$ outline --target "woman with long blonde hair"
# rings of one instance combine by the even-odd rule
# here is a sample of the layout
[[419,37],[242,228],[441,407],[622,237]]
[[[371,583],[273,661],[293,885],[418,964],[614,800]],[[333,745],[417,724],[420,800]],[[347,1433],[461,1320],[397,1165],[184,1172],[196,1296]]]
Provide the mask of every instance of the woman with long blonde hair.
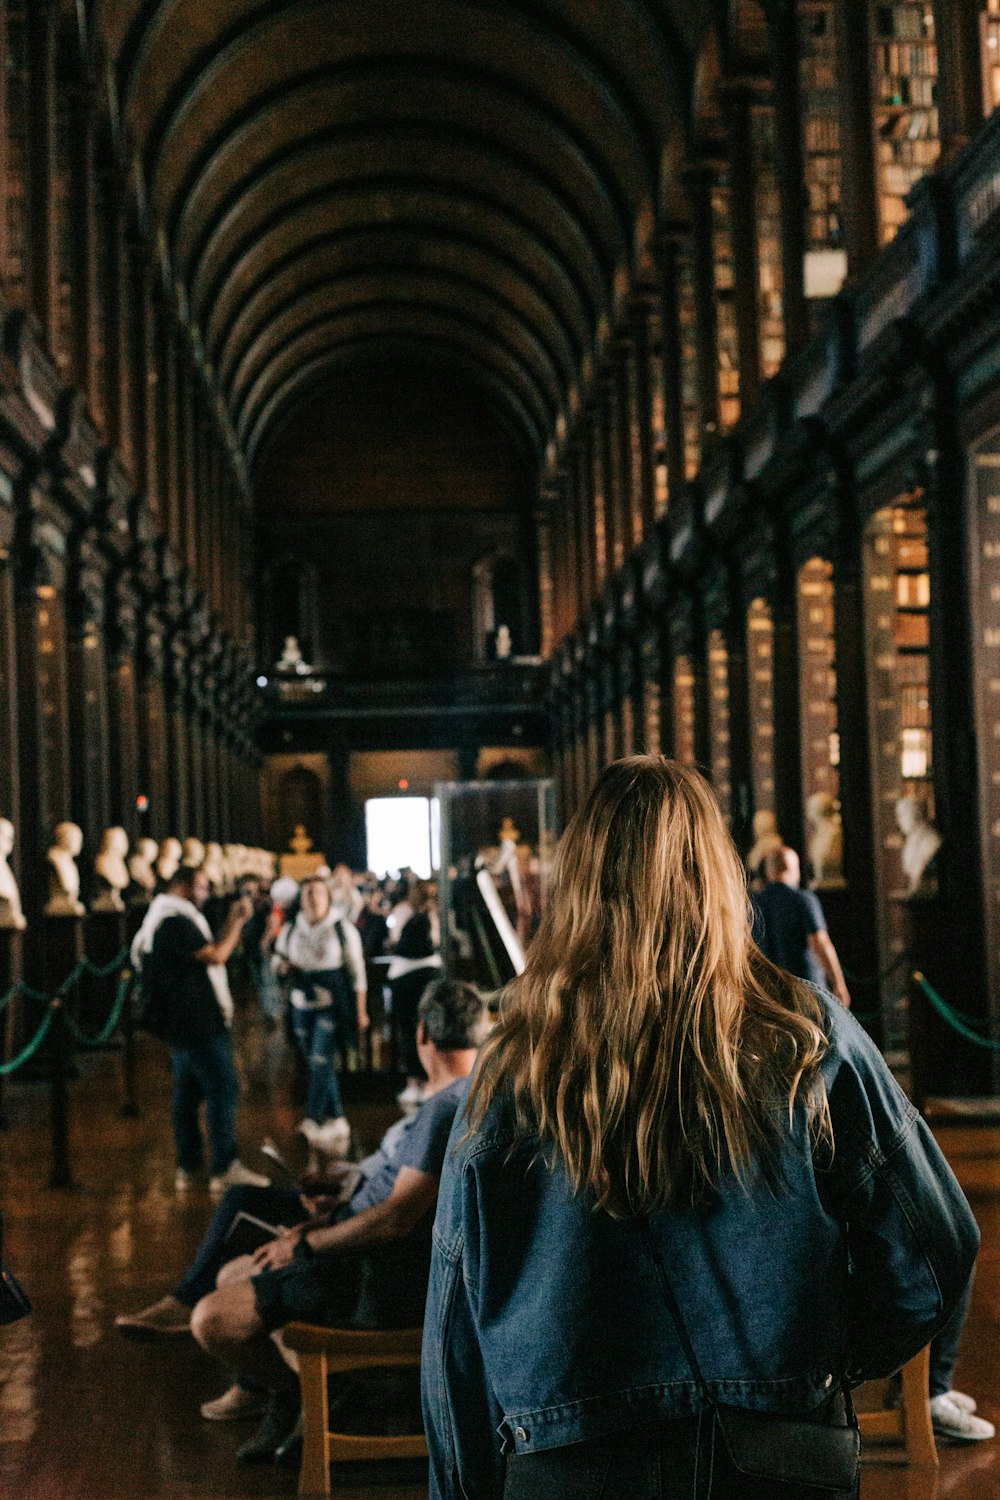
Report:
[[[504,992],[498,1024],[485,1046],[441,1185],[425,1331],[423,1382],[433,1500],[736,1497],[757,1500],[854,1493],[857,1478],[842,1463],[852,1438],[847,1381],[898,1369],[945,1320],[968,1282],[978,1240],[975,1223],[952,1173],[866,1035],[835,1001],[772,966],[752,943],[744,872],[709,786],[698,773],[662,757],[634,757],[608,766],[564,836],[556,858],[551,899],[522,975]],[[788,1448],[806,1423],[805,1465],[778,1476],[757,1461],[760,1451]]]

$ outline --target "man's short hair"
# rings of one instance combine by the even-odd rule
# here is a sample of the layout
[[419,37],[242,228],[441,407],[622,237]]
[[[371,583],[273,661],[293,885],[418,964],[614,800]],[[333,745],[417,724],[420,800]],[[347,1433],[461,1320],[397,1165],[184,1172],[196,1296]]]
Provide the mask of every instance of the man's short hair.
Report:
[[430,983],[423,993],[418,1006],[417,1019],[424,1024],[428,1040],[440,1051],[462,1050],[478,1046],[482,1036],[484,1003],[479,990],[471,983],[441,977]]
[[196,876],[204,870],[203,864],[181,864],[168,882],[169,886],[192,884]]
[[794,851],[786,845],[779,848],[769,851],[765,858],[764,865],[765,878],[772,881],[779,881],[790,868],[795,857]]

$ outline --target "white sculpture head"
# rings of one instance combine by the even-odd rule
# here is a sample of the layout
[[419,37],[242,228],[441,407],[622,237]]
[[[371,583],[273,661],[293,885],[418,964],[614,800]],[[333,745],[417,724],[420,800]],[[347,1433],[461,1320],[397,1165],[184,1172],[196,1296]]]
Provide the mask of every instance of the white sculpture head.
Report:
[[0,818],[0,858],[6,859],[13,851],[15,839],[15,829],[13,824],[8,818]]
[[127,855],[129,846],[127,832],[121,827],[111,827],[103,833],[100,854],[114,854],[123,858]]
[[832,820],[838,818],[838,805],[835,798],[827,792],[815,792],[807,798],[805,808],[808,821],[815,826],[825,821]]
[[778,835],[777,818],[773,811],[762,809],[754,813],[752,823],[755,840],[759,841],[767,837]]
[[81,853],[83,845],[83,834],[78,825],[69,821],[65,821],[58,824],[54,830],[55,846],[59,850],[68,854],[75,859]]
[[136,846],[136,854],[146,862],[152,864],[157,857],[159,847],[156,841],[150,837],[146,836],[139,839]]
[[903,796],[897,800],[895,807],[895,818],[900,831],[906,836],[910,834],[921,820],[920,808],[916,798],[911,796]]

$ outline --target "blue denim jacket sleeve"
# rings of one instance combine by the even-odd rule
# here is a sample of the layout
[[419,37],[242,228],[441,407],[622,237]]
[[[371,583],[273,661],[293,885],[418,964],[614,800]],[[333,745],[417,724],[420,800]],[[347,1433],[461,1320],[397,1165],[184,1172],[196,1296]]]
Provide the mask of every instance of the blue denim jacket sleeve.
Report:
[[927,1126],[895,1082],[878,1050],[852,1017],[830,1001],[832,1044],[824,1069],[836,1145],[831,1165],[816,1175],[821,1198],[845,1229],[850,1260],[848,1326],[852,1378],[888,1376],[917,1353],[946,1321],[968,1283],[979,1244],[979,1230],[967,1200]]
[[440,1184],[424,1330],[421,1373],[423,1415],[430,1460],[429,1500],[499,1500],[503,1490],[504,1464],[499,1427],[504,1417],[486,1378],[475,1320],[476,1288],[468,1254],[469,1227],[475,1240],[475,1190],[469,1184],[467,1145],[457,1144],[465,1128],[464,1111],[459,1108]]

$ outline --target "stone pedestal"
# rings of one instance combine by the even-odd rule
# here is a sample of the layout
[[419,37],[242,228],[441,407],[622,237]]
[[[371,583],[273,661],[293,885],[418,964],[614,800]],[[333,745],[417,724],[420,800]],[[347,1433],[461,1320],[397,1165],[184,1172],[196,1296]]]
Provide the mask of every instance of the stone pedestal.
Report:
[[[85,920],[85,950],[88,958],[97,965],[106,967],[129,943],[128,912],[91,912]],[[119,976],[117,970],[107,976],[85,975],[80,984],[78,1006],[75,1012],[85,1030],[95,1033],[103,1026],[114,1004]]]
[[[23,962],[24,932],[12,929],[0,929],[0,997],[23,978]],[[0,1062],[7,1062],[15,1052],[14,1041],[19,1029],[19,1017],[21,1001],[14,999],[0,1015]],[[8,1080],[0,1075],[0,1129],[9,1123],[5,1107],[5,1088]]]

